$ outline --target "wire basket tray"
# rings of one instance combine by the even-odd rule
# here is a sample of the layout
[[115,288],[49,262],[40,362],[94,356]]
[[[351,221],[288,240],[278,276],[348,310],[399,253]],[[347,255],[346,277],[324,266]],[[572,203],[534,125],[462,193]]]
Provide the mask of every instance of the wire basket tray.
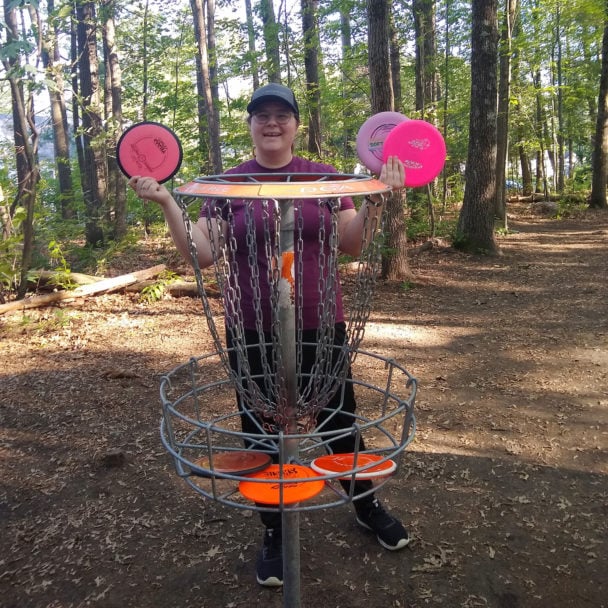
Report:
[[[366,351],[357,351],[357,379],[346,379],[356,387],[358,406],[356,414],[349,414],[352,420],[350,427],[337,430],[324,430],[323,423],[311,432],[291,436],[280,430],[273,433],[261,428],[258,434],[242,433],[240,418],[251,414],[235,409],[235,385],[222,366],[222,353],[213,353],[194,358],[162,377],[160,390],[162,404],[161,435],[162,443],[172,458],[178,475],[200,495],[226,505],[252,511],[297,512],[333,507],[359,499],[383,486],[401,467],[403,453],[415,435],[414,405],[417,387],[416,379],[394,360]],[[369,492],[353,496],[354,483],[338,483],[345,480],[353,481],[367,471],[366,464],[338,473],[316,474],[314,480],[324,482],[324,490],[309,501],[291,503],[285,502],[283,490],[291,485],[311,480],[283,476],[270,480],[255,480],[277,486],[280,497],[277,504],[263,504],[246,499],[239,491],[239,483],[253,480],[248,473],[232,473],[214,468],[214,455],[250,449],[271,455],[280,470],[294,464],[308,467],[315,458],[331,452],[330,443],[345,434],[355,436],[355,446],[361,436],[367,445],[364,454],[374,454],[378,465],[392,460],[396,465],[390,476],[376,477]],[[293,440],[298,442],[297,460],[290,459],[291,450],[286,447]]]

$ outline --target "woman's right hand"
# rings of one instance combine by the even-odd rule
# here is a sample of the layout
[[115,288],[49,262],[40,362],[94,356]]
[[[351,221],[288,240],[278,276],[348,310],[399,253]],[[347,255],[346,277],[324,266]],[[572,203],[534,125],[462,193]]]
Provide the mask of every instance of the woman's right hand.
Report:
[[171,202],[173,198],[170,192],[162,185],[158,183],[153,177],[132,176],[128,183],[130,187],[131,187],[140,199],[147,201],[152,201],[157,203],[163,207]]

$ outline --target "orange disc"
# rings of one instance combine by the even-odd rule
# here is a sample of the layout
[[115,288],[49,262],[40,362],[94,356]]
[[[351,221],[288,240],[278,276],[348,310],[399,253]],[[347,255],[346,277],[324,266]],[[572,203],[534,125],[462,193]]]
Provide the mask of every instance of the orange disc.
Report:
[[319,494],[325,485],[323,480],[318,480],[318,474],[309,467],[292,464],[282,466],[274,464],[268,467],[263,471],[248,475],[251,481],[240,481],[239,490],[243,496],[257,503],[276,505],[281,504],[291,504],[307,500]]
[[174,192],[182,195],[216,198],[271,199],[309,199],[330,198],[340,196],[352,196],[370,194],[389,191],[390,187],[376,179],[371,178],[367,179],[337,179],[319,181],[311,180],[307,182],[290,181],[285,183],[280,181],[261,183],[231,181],[240,177],[225,175],[223,181],[213,181],[211,175],[209,179],[202,178],[177,187]]
[[272,458],[270,454],[263,452],[251,450],[240,450],[236,451],[229,451],[214,453],[212,465],[210,455],[206,455],[193,461],[192,473],[196,475],[207,477],[218,474],[244,475],[260,471],[268,467],[272,463]]
[[354,458],[354,453],[348,453],[344,454],[333,454],[324,456],[317,458],[311,462],[311,468],[322,475],[344,473],[343,479],[351,477],[355,469],[364,469],[355,473],[356,479],[367,479],[387,476],[394,472],[396,468],[396,463],[392,460],[377,454],[359,453],[356,460]]

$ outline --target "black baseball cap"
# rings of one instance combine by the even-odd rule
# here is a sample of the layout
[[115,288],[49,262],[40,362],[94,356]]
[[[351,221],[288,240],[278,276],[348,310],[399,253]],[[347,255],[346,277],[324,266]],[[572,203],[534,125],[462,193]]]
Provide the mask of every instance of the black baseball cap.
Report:
[[257,89],[253,94],[250,102],[246,108],[250,115],[261,103],[269,101],[277,101],[287,104],[293,111],[299,121],[299,108],[294,94],[292,90],[285,86],[277,83],[271,83]]

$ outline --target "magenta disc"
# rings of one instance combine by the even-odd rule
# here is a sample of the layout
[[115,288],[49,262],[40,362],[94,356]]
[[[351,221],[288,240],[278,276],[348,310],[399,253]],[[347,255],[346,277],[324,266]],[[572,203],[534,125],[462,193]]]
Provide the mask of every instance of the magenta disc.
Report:
[[175,133],[167,127],[159,123],[146,121],[133,125],[124,132],[117,143],[117,162],[122,172],[129,178],[136,175],[144,177],[151,177],[162,183],[172,178],[180,168],[183,155],[181,144]]
[[446,157],[446,148],[443,136],[435,126],[423,120],[409,120],[393,128],[387,137],[383,149],[383,158],[384,162],[390,156],[396,156],[403,162],[405,169],[405,186],[412,187],[418,187],[430,183],[442,171]]
[[362,163],[374,174],[379,174],[383,164],[383,145],[389,133],[398,125],[403,122],[408,120],[406,116],[397,112],[380,112],[367,119],[359,129],[356,140],[356,148],[358,156]]

